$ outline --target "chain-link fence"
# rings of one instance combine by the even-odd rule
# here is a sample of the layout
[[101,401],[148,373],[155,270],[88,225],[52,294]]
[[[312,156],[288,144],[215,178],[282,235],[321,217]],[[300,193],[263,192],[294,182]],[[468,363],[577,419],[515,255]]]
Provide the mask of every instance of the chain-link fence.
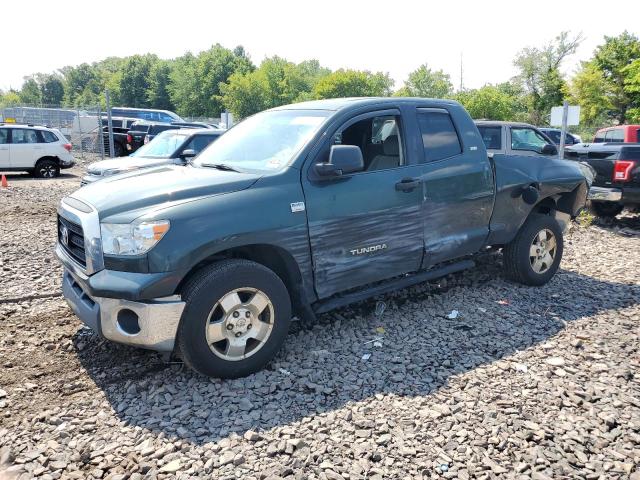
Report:
[[45,126],[57,129],[67,138],[72,145],[74,156],[83,160],[94,159],[97,154],[104,158],[105,152],[103,129],[103,119],[105,115],[99,106],[87,106],[72,108],[67,108],[38,105],[23,105],[0,108],[0,122]]

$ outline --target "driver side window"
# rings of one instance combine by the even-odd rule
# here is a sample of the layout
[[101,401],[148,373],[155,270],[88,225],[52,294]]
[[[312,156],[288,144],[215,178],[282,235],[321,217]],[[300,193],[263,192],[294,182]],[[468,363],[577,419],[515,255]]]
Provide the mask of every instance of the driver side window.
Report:
[[511,128],[511,146],[512,150],[517,150],[534,151],[541,154],[543,148],[549,142],[536,131],[530,128],[516,127],[518,128]]
[[335,134],[333,141],[333,145],[351,145],[358,146],[362,152],[365,172],[395,168],[404,164],[401,133],[399,117],[392,115],[384,115],[363,119],[347,127]]

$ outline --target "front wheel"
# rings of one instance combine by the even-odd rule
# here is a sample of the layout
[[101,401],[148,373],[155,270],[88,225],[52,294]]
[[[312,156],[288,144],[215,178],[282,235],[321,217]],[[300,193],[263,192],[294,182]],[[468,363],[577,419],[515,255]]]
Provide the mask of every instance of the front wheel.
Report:
[[547,215],[532,215],[526,221],[516,236],[503,250],[503,258],[506,278],[526,285],[539,286],[546,284],[554,275],[559,267],[563,252],[563,242],[562,231],[558,223],[554,218]]
[[283,282],[274,272],[260,264],[246,260],[235,259],[223,261],[206,268],[195,275],[184,287],[182,297],[186,304],[177,335],[177,346],[186,364],[204,375],[222,378],[236,378],[248,375],[261,369],[273,358],[282,345],[287,334],[291,318],[291,304],[288,292]]

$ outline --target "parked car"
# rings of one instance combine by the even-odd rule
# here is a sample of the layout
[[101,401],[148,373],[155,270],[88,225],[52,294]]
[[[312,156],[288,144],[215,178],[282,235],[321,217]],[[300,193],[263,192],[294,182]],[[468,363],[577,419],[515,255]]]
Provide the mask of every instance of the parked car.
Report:
[[285,340],[292,314],[311,322],[315,314],[380,294],[474,266],[473,258],[491,248],[502,248],[507,277],[529,286],[548,283],[559,267],[563,249],[562,224],[578,214],[585,202],[588,187],[577,163],[546,156],[495,155],[490,159],[475,124],[460,104],[449,100],[406,98],[328,99],[280,107],[254,115],[230,129],[186,167],[167,165],[121,174],[79,189],[60,203],[57,254],[64,266],[63,293],[71,307],[84,323],[108,340],[179,354],[188,365],[209,376],[238,377],[257,371],[273,357]]
[[87,173],[80,182],[82,186],[119,173],[162,165],[173,164],[183,164],[197,155],[212,142],[218,138],[225,131],[212,129],[173,129],[161,133],[151,142],[145,145],[125,159],[111,159],[96,162],[88,166]]
[[[560,146],[561,130],[562,129],[543,127],[538,127],[539,131],[546,135],[556,146]],[[567,132],[565,134],[565,145],[571,145],[575,144],[582,143],[582,139],[577,135]]]
[[131,153],[137,151],[140,147],[154,139],[156,135],[167,130],[187,128],[195,129],[196,128],[220,129],[209,124],[198,122],[183,122],[161,123],[157,123],[142,121],[138,121],[133,124],[128,132],[126,150]]
[[[127,148],[128,133],[131,127],[138,120],[134,118],[112,117],[112,125],[114,148],[114,157],[120,157],[128,155]],[[108,157],[110,154],[109,138],[108,125],[108,120],[106,117],[101,119],[103,134],[104,152]]]
[[113,107],[111,110],[111,115],[115,116],[133,118],[155,122],[169,123],[174,122],[180,122],[185,121],[175,113],[167,110],[166,110],[120,107]]
[[51,178],[56,177],[60,174],[60,170],[72,167],[74,163],[74,159],[71,153],[72,146],[59,130],[35,125],[6,124],[0,123],[0,171],[26,171],[39,178]]
[[550,139],[536,127],[525,123],[512,122],[479,120],[475,122],[486,147],[489,153],[499,154],[533,156],[545,155],[552,156],[557,156],[558,151],[552,140]]
[[620,125],[618,126],[603,128],[597,131],[593,139],[593,143],[640,143],[640,125]]
[[581,144],[567,147],[564,158],[587,162],[597,172],[593,185],[590,189],[588,197],[591,201],[591,207],[598,216],[611,218],[621,213],[624,207],[636,208],[640,207],[640,144],[612,143],[594,143],[590,144]]

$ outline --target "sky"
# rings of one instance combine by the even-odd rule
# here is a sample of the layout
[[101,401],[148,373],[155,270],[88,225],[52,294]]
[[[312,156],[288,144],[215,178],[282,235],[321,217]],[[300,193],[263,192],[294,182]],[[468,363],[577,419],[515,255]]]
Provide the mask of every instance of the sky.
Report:
[[460,84],[460,69],[462,57],[464,88],[476,88],[485,84],[506,81],[515,74],[512,62],[518,51],[526,46],[543,46],[564,30],[583,34],[585,39],[577,52],[564,66],[565,74],[570,75],[576,71],[580,61],[588,59],[605,35],[614,36],[625,30],[640,36],[640,0],[624,1],[623,14],[607,20],[596,14],[597,9],[587,1],[471,1],[379,0],[266,1],[154,0],[149,2],[74,0],[34,0],[24,2],[2,1],[2,36],[4,48],[0,68],[0,89],[20,88],[24,76],[39,72],[51,72],[63,66],[98,61],[107,57],[154,53],[163,58],[173,58],[189,51],[196,53],[218,42],[229,49],[242,44],[256,65],[266,57],[277,55],[296,62],[314,58],[331,69],[347,68],[387,72],[396,82],[394,88],[400,88],[409,73],[423,63],[448,73],[457,89]]

